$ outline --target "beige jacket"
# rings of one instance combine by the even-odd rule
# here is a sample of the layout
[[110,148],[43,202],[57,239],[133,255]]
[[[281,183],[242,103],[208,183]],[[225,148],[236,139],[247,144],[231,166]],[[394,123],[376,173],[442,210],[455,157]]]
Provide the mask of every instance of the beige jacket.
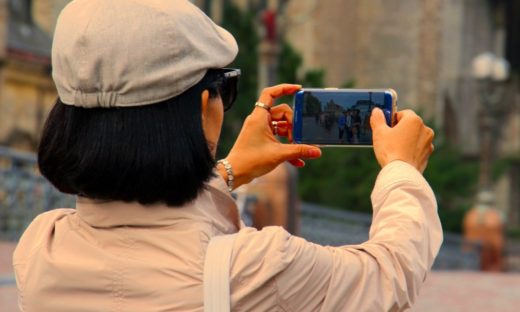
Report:
[[146,207],[134,203],[112,202],[101,203],[79,198],[76,209],[57,209],[38,216],[25,232],[15,252],[13,261],[19,293],[19,307],[24,311],[203,311],[203,265],[206,246],[212,236],[239,231],[232,254],[231,269],[232,311],[390,311],[401,310],[413,303],[440,247],[442,235],[434,194],[420,173],[404,162],[395,161],[384,168],[379,175],[371,197],[374,210],[369,242],[354,246],[326,247],[310,243],[301,238],[292,236],[281,227],[267,227],[260,231],[242,226],[235,205],[222,178],[215,178],[193,203],[179,209],[159,205]]

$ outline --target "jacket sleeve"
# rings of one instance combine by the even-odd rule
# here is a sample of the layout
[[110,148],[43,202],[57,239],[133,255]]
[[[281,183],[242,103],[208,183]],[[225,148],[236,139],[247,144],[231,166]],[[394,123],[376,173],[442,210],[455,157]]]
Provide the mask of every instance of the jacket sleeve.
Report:
[[433,192],[421,174],[413,167],[401,161],[395,161],[384,167],[378,177],[371,197],[373,206],[373,220],[368,241],[363,244],[337,247],[325,247],[307,242],[303,239],[292,236],[281,229],[275,234],[270,247],[277,246],[277,252],[263,256],[263,265],[277,268],[273,279],[280,308],[287,311],[400,311],[409,307],[414,302],[438,251],[442,241],[442,229],[437,213],[436,201]]

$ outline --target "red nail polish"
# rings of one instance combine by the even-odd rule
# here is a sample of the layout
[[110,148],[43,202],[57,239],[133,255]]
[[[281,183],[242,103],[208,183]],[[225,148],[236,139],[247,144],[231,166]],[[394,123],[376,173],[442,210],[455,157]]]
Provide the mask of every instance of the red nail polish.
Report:
[[310,158],[316,158],[320,156],[321,155],[321,151],[320,150],[312,149],[310,150],[309,150],[308,154]]

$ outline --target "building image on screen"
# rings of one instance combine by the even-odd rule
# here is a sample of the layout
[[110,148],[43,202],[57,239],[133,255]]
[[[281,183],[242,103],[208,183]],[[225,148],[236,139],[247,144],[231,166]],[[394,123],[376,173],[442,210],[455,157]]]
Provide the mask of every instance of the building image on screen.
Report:
[[315,142],[319,144],[340,145],[372,145],[372,134],[370,124],[370,118],[372,109],[376,107],[383,108],[384,100],[384,92],[315,92],[309,91],[304,94],[304,105],[302,117],[302,138],[309,142]]

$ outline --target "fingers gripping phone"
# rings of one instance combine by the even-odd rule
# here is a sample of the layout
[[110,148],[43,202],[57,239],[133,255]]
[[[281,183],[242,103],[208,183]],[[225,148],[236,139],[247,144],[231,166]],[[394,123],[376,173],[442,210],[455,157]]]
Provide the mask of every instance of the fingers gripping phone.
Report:
[[326,146],[372,146],[372,132],[370,124],[370,118],[372,110],[377,107],[383,110],[388,125],[392,127],[395,123],[395,113],[397,109],[397,93],[392,89],[302,89],[294,96],[293,119],[293,139],[295,143],[299,143]]

